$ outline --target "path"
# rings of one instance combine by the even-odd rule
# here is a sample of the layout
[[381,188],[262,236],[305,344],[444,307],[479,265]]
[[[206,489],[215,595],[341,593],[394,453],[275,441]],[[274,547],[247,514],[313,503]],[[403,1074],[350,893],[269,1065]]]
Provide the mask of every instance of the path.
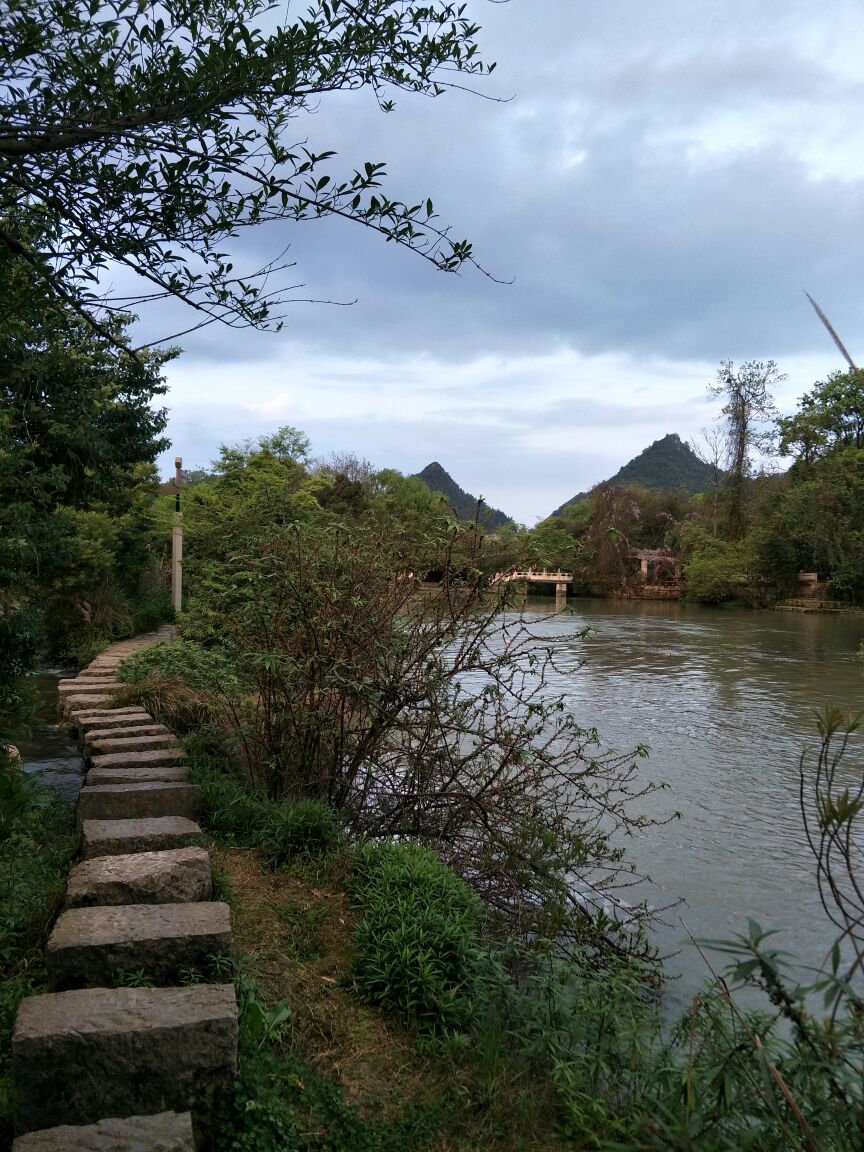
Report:
[[[232,954],[232,939],[228,905],[211,900],[212,878],[209,857],[199,843],[200,791],[187,781],[182,751],[173,734],[139,707],[110,708],[119,662],[132,652],[173,635],[173,628],[111,646],[75,677],[60,682],[61,709],[79,735],[89,769],[77,804],[83,858],[70,872],[66,901],[46,947],[46,965],[54,991],[25,999],[19,1008],[12,1044],[17,1136],[12,1152],[146,1152],[191,1152],[206,1133],[218,1104],[231,1091],[237,1068],[237,1008],[233,984],[180,982],[191,974],[207,972],[211,957]],[[155,986],[114,987],[118,970]]]

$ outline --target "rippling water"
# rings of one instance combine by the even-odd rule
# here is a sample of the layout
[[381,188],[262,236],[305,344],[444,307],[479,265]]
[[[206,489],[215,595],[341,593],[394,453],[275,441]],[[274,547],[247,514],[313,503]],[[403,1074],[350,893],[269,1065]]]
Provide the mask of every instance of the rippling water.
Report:
[[[572,600],[573,618],[554,617],[551,601],[530,599],[525,610],[540,634],[558,638],[576,626],[592,629],[585,638],[565,644],[551,688],[565,695],[579,723],[597,728],[604,743],[622,751],[645,742],[652,752],[640,771],[670,787],[647,800],[648,810],[658,816],[680,810],[683,819],[649,830],[626,842],[629,857],[652,876],[654,904],[679,896],[687,902],[669,916],[675,922],[657,936],[664,949],[684,947],[669,965],[682,976],[677,993],[684,997],[705,975],[704,965],[687,941],[683,920],[696,938],[723,937],[745,931],[748,916],[783,932],[776,942],[808,964],[820,964],[833,937],[817,897],[812,860],[803,839],[798,802],[798,764],[803,744],[815,744],[814,711],[832,703],[856,712],[864,708],[864,658],[858,651],[864,637],[864,617],[701,608],[684,604]],[[852,778],[864,769],[863,738],[845,761]]]
[[74,804],[83,781],[83,761],[76,743],[69,735],[68,729],[58,723],[58,696],[57,687],[60,670],[55,672],[47,671],[33,677],[31,681],[39,696],[39,706],[31,734],[26,738],[18,738],[15,742],[21,753],[23,770],[28,773],[39,773],[42,781],[54,788],[63,799]]

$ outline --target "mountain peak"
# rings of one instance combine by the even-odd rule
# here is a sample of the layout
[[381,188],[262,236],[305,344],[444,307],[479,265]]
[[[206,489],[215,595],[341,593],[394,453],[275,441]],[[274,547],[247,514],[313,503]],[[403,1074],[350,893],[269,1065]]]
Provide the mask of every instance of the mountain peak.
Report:
[[[454,509],[459,519],[465,521],[474,520],[477,513],[478,498],[464,491],[453,479],[438,461],[433,461],[416,475],[430,490],[441,493]],[[483,504],[480,513],[480,523],[488,530],[495,530],[510,522],[511,518],[501,511]]]
[[[654,489],[667,489],[680,491],[692,495],[709,490],[713,480],[713,472],[710,466],[702,461],[678,433],[670,433],[655,441],[621,468],[607,483],[620,486],[634,485]],[[561,515],[567,506],[579,503],[587,497],[587,492],[578,493],[550,515]]]

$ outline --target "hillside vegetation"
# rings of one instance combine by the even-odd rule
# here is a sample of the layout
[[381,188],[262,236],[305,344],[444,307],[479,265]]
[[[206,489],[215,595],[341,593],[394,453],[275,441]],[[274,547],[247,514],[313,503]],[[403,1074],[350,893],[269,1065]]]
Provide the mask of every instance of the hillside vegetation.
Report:
[[436,460],[422,470],[417,476],[431,491],[442,494],[461,521],[477,521],[485,528],[493,531],[513,521],[505,513],[482,503],[482,499],[465,492]]
[[[689,445],[682,441],[677,433],[671,433],[654,442],[626,464],[605,483],[621,487],[633,486],[650,489],[671,490],[693,495],[711,490],[714,479],[713,469],[698,457]],[[580,492],[551,513],[552,517],[563,515],[565,509],[588,498],[588,493]]]

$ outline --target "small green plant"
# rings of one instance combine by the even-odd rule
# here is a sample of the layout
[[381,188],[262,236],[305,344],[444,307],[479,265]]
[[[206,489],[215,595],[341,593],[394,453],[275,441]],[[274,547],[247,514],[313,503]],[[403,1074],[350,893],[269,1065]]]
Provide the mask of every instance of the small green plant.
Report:
[[364,913],[355,935],[356,954],[353,974],[355,987],[364,998],[391,1011],[419,1031],[433,1032],[464,1028],[470,1020],[483,953],[480,937],[484,916],[482,904],[466,885],[431,852],[413,843],[366,843],[358,847],[348,885],[349,893]]
[[127,970],[120,968],[115,970],[114,975],[114,986],[120,988],[151,988],[155,986],[154,977],[143,968],[132,970]]
[[265,858],[272,867],[281,867],[300,857],[311,857],[325,854],[336,850],[342,842],[342,830],[338,814],[323,801],[312,799],[296,800],[268,806],[266,822],[261,834],[261,845]]
[[233,887],[230,875],[225,869],[216,865],[211,865],[212,881],[212,900],[231,904],[234,895]]
[[201,790],[203,823],[220,839],[240,847],[253,847],[257,845],[269,817],[269,806],[265,797],[255,792],[229,770],[226,764],[220,765],[197,759],[193,753],[190,777]]

